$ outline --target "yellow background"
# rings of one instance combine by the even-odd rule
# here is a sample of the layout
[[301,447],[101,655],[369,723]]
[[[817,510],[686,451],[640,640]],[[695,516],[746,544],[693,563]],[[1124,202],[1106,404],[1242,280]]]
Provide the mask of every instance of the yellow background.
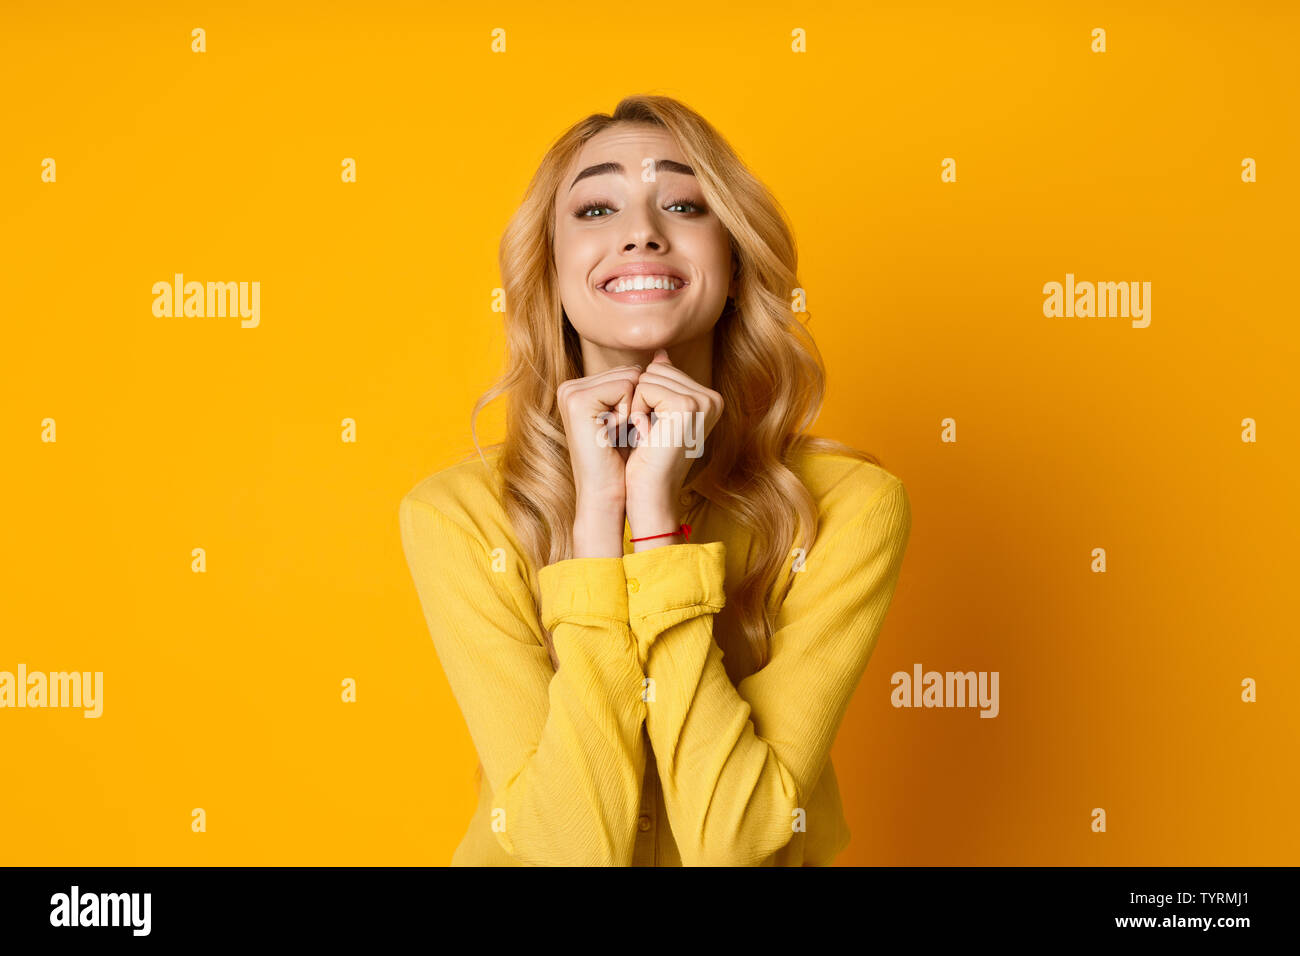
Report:
[[[839,864],[1293,864],[1297,861],[1297,437],[1295,262],[1300,145],[1297,7],[1292,3],[1038,4],[689,4],[141,3],[130,6],[5,0],[0,15],[0,275],[6,340],[0,354],[5,543],[0,669],[104,671],[104,712],[0,709],[0,864],[439,864],[447,862],[473,811],[473,747],[439,667],[400,548],[396,504],[409,486],[469,450],[468,411],[502,367],[501,315],[490,311],[499,235],[546,147],[567,125],[636,91],[677,95],[712,121],[777,195],[796,227],[812,329],[827,361],[831,392],[816,431],[871,449],[910,489],[913,540],[885,631],[833,750],[853,840]],[[1002,711],[892,709],[889,676],[918,662],[928,670],[998,670]],[[154,318],[151,285],[178,272],[198,281],[261,281],[261,321]],[[1042,285],[1072,272],[1081,280],[1152,282],[1151,327],[1116,318],[1044,318]],[[484,441],[500,436],[500,403],[482,420]],[[1090,571],[1092,548],[1107,548],[1108,573]],[[207,549],[208,573],[191,572],[191,548]],[[191,53],[191,28],[207,29],[207,53]],[[342,158],[357,159],[358,183],[341,183]],[[340,703],[340,682],[357,680],[358,703]],[[1258,681],[1258,703],[1240,701],[1242,678]],[[958,182],[940,182],[942,158],[956,158]],[[958,443],[939,442],[945,417],[957,420]],[[40,182],[43,158],[57,160],[57,184]],[[1258,421],[1258,443],[1240,441],[1244,417]],[[57,420],[57,444],[39,440],[44,417]],[[1240,181],[1245,156],[1257,159],[1258,183]],[[358,443],[340,441],[342,419],[357,420]],[[1092,28],[1107,30],[1107,52],[1090,52]],[[190,832],[193,807],[207,810],[207,832]],[[1090,830],[1094,806],[1108,811],[1106,834]],[[807,30],[807,53],[790,52],[794,28]],[[507,52],[490,52],[495,27],[507,30]]]

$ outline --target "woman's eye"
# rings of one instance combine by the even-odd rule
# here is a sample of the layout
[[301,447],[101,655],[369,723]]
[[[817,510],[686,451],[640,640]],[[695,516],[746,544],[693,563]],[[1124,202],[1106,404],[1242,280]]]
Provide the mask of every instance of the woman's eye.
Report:
[[[614,211],[609,201],[603,200],[593,200],[585,203],[574,212],[575,217],[591,219],[607,217],[608,213]],[[683,207],[686,214],[700,213],[704,211],[703,207],[691,200],[680,200],[669,204],[664,208],[670,211]]]

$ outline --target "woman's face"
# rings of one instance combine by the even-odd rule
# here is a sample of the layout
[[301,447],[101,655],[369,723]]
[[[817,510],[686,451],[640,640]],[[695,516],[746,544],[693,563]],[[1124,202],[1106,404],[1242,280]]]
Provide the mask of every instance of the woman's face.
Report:
[[[735,286],[730,238],[716,214],[705,208],[702,190],[667,130],[641,124],[616,124],[586,142],[562,180],[557,194],[554,253],[562,303],[569,319],[586,344],[607,359],[627,359],[630,353],[652,354],[655,349],[689,342],[711,332]],[[619,281],[605,281],[649,263],[651,276],[676,276],[678,288],[615,291]],[[591,169],[616,163],[620,168]]]

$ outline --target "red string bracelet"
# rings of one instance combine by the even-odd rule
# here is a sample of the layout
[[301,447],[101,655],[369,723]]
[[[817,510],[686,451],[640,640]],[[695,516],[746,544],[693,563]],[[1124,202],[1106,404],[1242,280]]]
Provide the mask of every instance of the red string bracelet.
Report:
[[673,536],[681,532],[688,544],[691,530],[691,525],[683,523],[678,529],[671,532],[637,538],[629,539],[633,542],[641,541],[666,536]]

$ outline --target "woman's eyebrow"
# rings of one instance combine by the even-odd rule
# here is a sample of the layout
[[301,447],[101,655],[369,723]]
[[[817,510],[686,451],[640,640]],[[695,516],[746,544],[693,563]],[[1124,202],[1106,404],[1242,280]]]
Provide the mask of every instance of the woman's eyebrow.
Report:
[[[578,181],[588,177],[610,173],[621,174],[625,172],[624,166],[617,162],[606,162],[588,167],[580,172],[571,183],[570,191]],[[688,165],[667,159],[654,160],[656,172],[673,172],[695,176],[693,169]]]

